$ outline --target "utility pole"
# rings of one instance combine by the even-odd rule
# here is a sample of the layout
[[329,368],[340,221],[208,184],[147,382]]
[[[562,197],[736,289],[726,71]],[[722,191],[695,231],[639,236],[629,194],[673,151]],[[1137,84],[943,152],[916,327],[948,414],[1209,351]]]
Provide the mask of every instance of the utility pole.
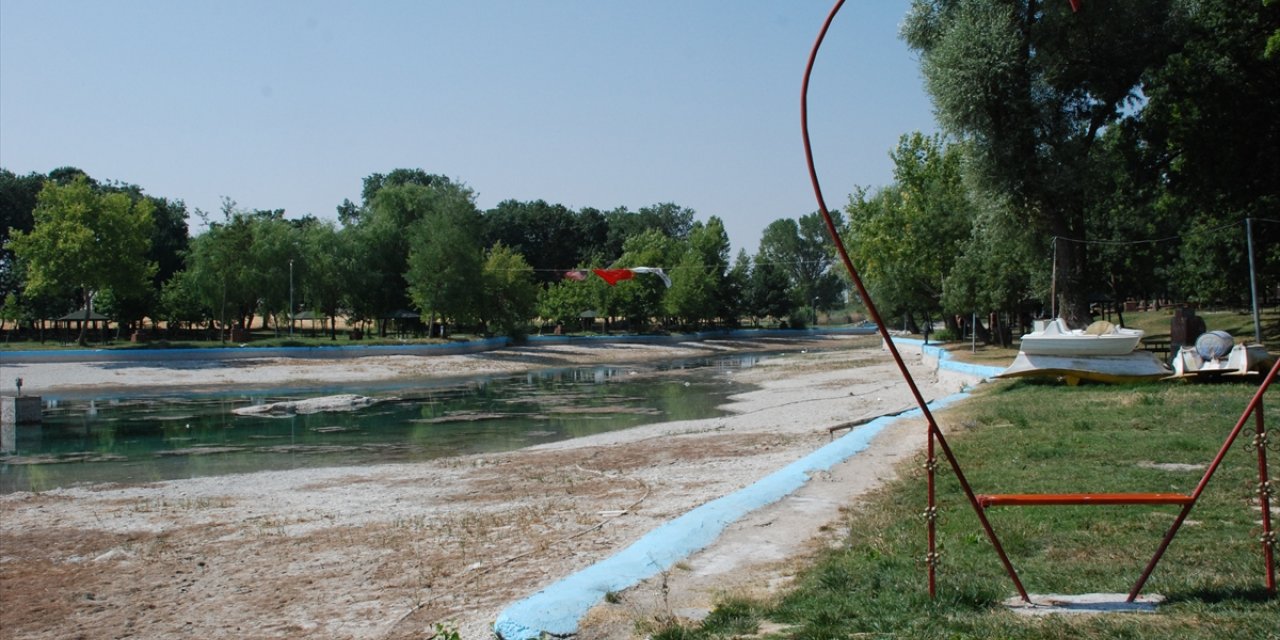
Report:
[[1247,217],[1246,220],[1246,229],[1251,291],[1252,311],[1255,333],[1255,340],[1258,344],[1262,344],[1262,338],[1260,324],[1260,317],[1257,288],[1254,248],[1252,229],[1252,219]]

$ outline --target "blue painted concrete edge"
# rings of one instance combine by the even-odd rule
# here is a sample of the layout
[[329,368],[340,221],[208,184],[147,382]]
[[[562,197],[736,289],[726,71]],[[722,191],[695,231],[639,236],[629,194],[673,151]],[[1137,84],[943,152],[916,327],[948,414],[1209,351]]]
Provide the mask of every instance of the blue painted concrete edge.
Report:
[[893,337],[894,344],[909,345],[919,347],[925,355],[937,359],[939,369],[949,370],[983,379],[992,378],[1003,372],[1004,368],[960,362],[952,359],[952,354],[946,349],[934,344],[925,344],[923,340],[909,338]]
[[[504,640],[534,640],[545,636],[564,637],[574,634],[582,617],[608,593],[621,591],[657,574],[712,543],[728,525],[749,513],[779,500],[803,486],[812,472],[826,470],[866,449],[873,437],[894,421],[923,414],[918,408],[897,415],[878,418],[746,488],[707,503],[653,530],[624,550],[511,605],[498,616],[493,629]],[[968,393],[959,393],[931,402],[930,409],[938,409],[968,397]]]

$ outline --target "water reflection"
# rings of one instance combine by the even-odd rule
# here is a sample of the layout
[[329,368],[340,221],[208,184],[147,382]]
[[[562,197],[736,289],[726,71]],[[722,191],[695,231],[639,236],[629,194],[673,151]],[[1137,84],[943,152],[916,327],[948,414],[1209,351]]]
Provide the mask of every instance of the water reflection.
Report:
[[[109,398],[48,398],[43,425],[18,427],[15,450],[0,457],[0,492],[47,489],[81,483],[147,481],[279,469],[417,461],[444,456],[501,451],[661,421],[697,419],[718,415],[727,396],[745,389],[723,373],[756,364],[758,356],[740,356],[675,362],[653,367],[586,367],[499,377],[485,377],[412,386],[401,383],[337,389],[264,389],[248,392]],[[235,408],[335,394],[365,394],[377,402],[349,411],[278,416],[233,414]]]

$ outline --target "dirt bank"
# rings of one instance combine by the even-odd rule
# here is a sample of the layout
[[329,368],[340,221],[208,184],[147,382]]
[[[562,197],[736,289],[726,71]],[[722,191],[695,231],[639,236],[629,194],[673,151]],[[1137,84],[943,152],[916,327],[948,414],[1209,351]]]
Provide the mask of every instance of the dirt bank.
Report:
[[[791,352],[736,374],[759,389],[733,397],[728,416],[703,420],[664,423],[501,454],[453,458],[425,463],[271,472],[126,486],[100,486],[0,496],[0,629],[16,638],[197,637],[210,638],[422,638],[439,622],[458,628],[464,638],[488,638],[494,618],[506,605],[622,549],[652,528],[711,499],[741,488],[829,442],[828,426],[913,406],[897,373],[875,339],[842,337],[795,343],[712,342],[674,346],[539,347],[465,356],[368,358],[338,362],[277,360],[180,369],[142,365],[125,369],[69,364],[23,366],[29,389],[234,384],[249,373],[256,384],[305,380],[370,380],[391,377],[519,371],[548,366],[691,356],[766,348]],[[800,493],[741,522],[670,577],[666,600],[660,601],[656,585],[642,585],[585,621],[583,637],[626,637],[635,617],[673,609],[697,614],[721,591],[780,583],[779,566],[823,540],[839,509],[892,472],[893,465],[924,443],[920,425],[903,424],[886,429],[862,455],[807,485]],[[960,387],[921,368],[916,376],[929,399],[949,395]]]

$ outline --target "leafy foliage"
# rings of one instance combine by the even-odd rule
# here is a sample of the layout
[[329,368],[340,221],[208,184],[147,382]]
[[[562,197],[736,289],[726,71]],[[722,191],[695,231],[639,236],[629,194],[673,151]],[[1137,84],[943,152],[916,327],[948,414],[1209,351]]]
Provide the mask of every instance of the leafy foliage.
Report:
[[[77,177],[65,186],[49,180],[42,189],[33,215],[34,225],[30,232],[13,231],[11,239],[14,255],[26,264],[27,290],[33,296],[75,289],[79,291],[86,318],[91,311],[94,295],[109,288],[118,296],[126,296],[146,288],[156,268],[147,258],[152,232],[151,203],[144,200],[134,201],[122,193],[97,194],[84,177]],[[85,343],[85,323],[81,323],[80,343]]]

